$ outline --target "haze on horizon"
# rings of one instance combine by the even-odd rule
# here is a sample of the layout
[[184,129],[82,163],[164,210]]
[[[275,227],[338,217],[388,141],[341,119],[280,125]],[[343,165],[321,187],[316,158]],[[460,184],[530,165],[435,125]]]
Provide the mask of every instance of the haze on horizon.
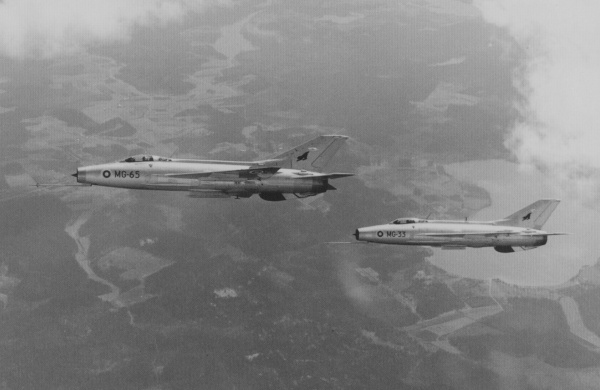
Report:
[[231,3],[227,0],[48,0],[40,1],[32,0],[6,0],[0,3],[0,54],[13,59],[47,59],[76,53],[86,49],[88,45],[128,42],[135,27],[163,26],[169,23],[182,22],[188,13],[201,12],[208,6],[218,5],[225,6]]

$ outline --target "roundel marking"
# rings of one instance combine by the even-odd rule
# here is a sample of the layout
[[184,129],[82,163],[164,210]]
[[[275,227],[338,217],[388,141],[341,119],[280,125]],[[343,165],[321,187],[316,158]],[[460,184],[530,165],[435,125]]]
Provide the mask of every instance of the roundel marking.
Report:
[[384,233],[382,231],[378,231],[377,234],[378,237],[383,237]]
[[104,178],[109,178],[111,175],[110,171],[106,170],[102,172],[102,174]]

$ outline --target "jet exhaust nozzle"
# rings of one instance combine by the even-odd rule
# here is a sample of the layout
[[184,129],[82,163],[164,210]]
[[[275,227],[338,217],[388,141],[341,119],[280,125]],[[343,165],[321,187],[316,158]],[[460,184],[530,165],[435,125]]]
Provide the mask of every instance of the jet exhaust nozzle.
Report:
[[70,176],[77,178],[78,178],[78,174],[79,172],[78,171],[76,172]]
[[359,231],[360,230],[356,229],[353,235],[354,236],[356,240],[359,240]]

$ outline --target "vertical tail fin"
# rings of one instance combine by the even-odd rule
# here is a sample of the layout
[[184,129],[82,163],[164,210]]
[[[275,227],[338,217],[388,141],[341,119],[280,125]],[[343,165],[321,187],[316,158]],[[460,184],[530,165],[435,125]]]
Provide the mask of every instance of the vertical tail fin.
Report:
[[324,135],[315,138],[305,143],[285,152],[272,157],[273,160],[284,160],[283,167],[287,168],[300,169],[321,172],[346,140],[349,137],[337,135]]
[[502,220],[494,222],[497,225],[516,226],[536,229],[540,229],[548,219],[558,205],[559,200],[551,199],[546,199],[542,200],[539,200],[528,206],[510,215]]

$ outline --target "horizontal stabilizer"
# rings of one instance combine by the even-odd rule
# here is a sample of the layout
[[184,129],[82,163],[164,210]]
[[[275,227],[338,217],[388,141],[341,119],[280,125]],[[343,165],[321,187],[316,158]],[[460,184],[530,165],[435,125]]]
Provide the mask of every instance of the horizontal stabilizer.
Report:
[[356,175],[352,173],[316,173],[318,174],[313,173],[312,174],[302,175],[299,176],[294,179],[307,179],[320,178],[335,179],[347,177]]
[[527,235],[538,236],[542,235],[546,236],[565,235],[572,235],[572,233],[565,233],[561,232],[555,233],[549,233],[543,232],[545,233],[523,233],[520,235]]
[[328,174],[324,175],[330,179],[335,179],[347,177],[353,176],[356,174],[350,173],[330,173]]

